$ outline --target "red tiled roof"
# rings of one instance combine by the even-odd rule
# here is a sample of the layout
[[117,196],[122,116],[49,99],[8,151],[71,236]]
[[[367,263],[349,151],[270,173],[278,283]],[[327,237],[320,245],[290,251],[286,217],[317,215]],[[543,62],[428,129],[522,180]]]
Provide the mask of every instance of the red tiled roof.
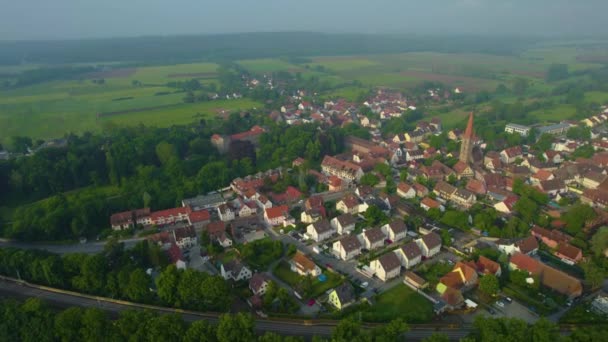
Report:
[[500,265],[496,262],[487,258],[484,256],[480,256],[476,264],[478,272],[485,273],[496,274],[500,268]]
[[421,203],[430,208],[439,208],[440,206],[439,202],[436,201],[428,197],[425,197],[421,202]]
[[510,263],[514,264],[518,269],[528,271],[529,273],[538,275],[542,270],[542,264],[536,260],[527,255],[520,253],[515,252],[511,257]]
[[286,205],[281,205],[283,206],[279,206],[270,208],[266,208],[266,216],[270,219],[278,218],[287,214],[290,208]]
[[190,222],[199,222],[206,221],[210,220],[210,213],[206,210],[202,210],[200,211],[194,211],[189,214]]
[[164,218],[172,216],[185,215],[190,213],[191,211],[190,207],[176,207],[178,208],[174,208],[153,212],[150,215],[152,220],[155,221],[162,217]]
[[572,260],[576,260],[579,255],[580,253],[581,255],[581,250],[578,248],[569,244],[565,243],[558,244],[558,248],[556,252]]
[[132,211],[127,211],[113,214],[110,218],[111,225],[129,224],[133,224],[132,220],[135,215],[136,219],[148,216],[150,215],[150,208],[142,208],[144,209],[139,209]]

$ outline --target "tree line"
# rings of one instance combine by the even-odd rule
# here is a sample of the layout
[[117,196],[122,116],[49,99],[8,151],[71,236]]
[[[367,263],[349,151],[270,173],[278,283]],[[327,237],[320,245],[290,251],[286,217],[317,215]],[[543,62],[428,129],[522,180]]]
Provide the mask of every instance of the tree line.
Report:
[[[123,244],[111,239],[101,254],[91,255],[77,253],[60,255],[44,251],[15,249],[11,248],[0,249],[0,274],[39,284],[90,294],[142,303],[205,311],[225,312],[232,301],[230,290],[223,278],[192,270],[177,270],[174,265],[169,265],[165,254],[157,245],[142,241],[133,248],[125,251]],[[155,280],[151,274],[161,270]]]
[[[261,334],[256,333],[254,319],[251,315],[243,313],[221,315],[217,324],[212,324],[206,320],[198,320],[187,324],[179,314],[159,314],[149,311],[127,310],[121,311],[117,318],[111,319],[102,309],[73,307],[55,312],[44,302],[39,299],[32,298],[22,302],[11,300],[1,300],[0,305],[0,339],[7,341],[136,341],[231,342],[296,342],[305,341],[304,337],[290,336],[282,336],[272,332]],[[472,332],[460,340],[465,342],[484,341],[578,342],[602,340],[608,330],[604,325],[588,326],[576,329],[568,336],[560,334],[558,326],[545,319],[541,319],[531,326],[519,319],[499,318],[487,318],[480,316],[475,319]],[[373,329],[366,329],[352,317],[341,321],[333,330],[329,338],[314,336],[312,342],[385,342],[401,340],[403,334],[409,331],[409,326],[399,319]],[[437,332],[424,339],[425,342],[439,342],[450,341],[446,334]]]

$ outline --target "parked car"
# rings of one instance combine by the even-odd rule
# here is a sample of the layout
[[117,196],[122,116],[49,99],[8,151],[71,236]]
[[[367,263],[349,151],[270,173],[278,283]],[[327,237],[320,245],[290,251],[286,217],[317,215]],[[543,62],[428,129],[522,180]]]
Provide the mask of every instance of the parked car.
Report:
[[512,299],[510,297],[506,297],[504,298],[506,302],[510,304],[511,302],[512,304]]
[[307,306],[311,306],[315,305],[316,302],[315,299],[310,299],[307,304],[309,305]]
[[361,285],[362,288],[367,288],[369,285],[369,283],[367,282],[363,282]]
[[496,304],[498,307],[503,308],[504,308],[505,304],[501,301],[497,301]]
[[487,310],[490,315],[494,315],[496,313],[494,309],[490,308],[487,309]]

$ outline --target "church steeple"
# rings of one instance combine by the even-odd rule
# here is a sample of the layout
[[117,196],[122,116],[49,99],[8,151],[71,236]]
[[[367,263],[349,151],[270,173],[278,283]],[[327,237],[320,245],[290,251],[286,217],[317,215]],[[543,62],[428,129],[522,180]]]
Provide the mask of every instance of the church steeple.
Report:
[[469,164],[472,160],[472,154],[473,142],[472,142],[474,134],[473,127],[473,112],[471,112],[469,116],[468,123],[462,138],[461,148],[460,153],[459,160],[467,164]]

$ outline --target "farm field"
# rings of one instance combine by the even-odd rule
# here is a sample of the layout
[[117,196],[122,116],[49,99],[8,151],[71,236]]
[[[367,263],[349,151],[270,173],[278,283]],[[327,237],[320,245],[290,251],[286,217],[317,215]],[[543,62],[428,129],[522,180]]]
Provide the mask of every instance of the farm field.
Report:
[[[236,110],[262,106],[252,101],[218,102],[194,104],[183,104],[184,94],[177,89],[165,87],[168,82],[197,78],[202,84],[219,84],[216,73],[219,65],[212,63],[190,63],[173,65],[117,68],[89,74],[79,80],[54,81],[21,88],[0,91],[0,143],[16,135],[30,136],[34,139],[60,137],[66,133],[100,129],[103,123],[112,122],[118,125],[135,125],[142,123],[160,126],[189,123],[196,119],[198,112],[203,116],[212,115],[216,109]],[[236,61],[244,68],[253,73],[268,73],[280,71],[299,72],[304,79],[315,77],[337,88],[321,95],[328,97],[343,97],[352,101],[373,87],[381,86],[405,90],[426,81],[440,82],[450,87],[459,88],[467,94],[482,90],[492,91],[501,83],[511,88],[516,78],[526,78],[530,86],[523,100],[527,102],[536,98],[544,98],[556,86],[545,82],[544,74],[551,63],[567,63],[570,71],[600,67],[586,59],[579,58],[583,52],[570,48],[546,46],[527,51],[518,56],[500,56],[462,53],[458,54],[425,52],[377,55],[309,57],[309,61],[295,62],[279,58],[269,58]],[[550,110],[540,110],[533,113],[542,121],[553,121],[570,118],[576,113],[573,106],[560,104]],[[446,127],[460,123],[466,114],[464,110],[458,109],[445,113],[429,108],[429,114],[442,118]],[[594,91],[586,93],[585,102],[603,103],[608,101],[608,93]],[[0,73],[15,73],[34,66],[2,66]],[[98,118],[98,113],[123,112],[119,115]],[[94,84],[92,80],[104,78],[105,84]],[[512,103],[521,99],[513,97],[503,100]],[[344,84],[357,80],[361,86]],[[557,103],[561,99],[550,97]]]
[[175,125],[192,123],[198,119],[206,117],[213,117],[220,110],[232,111],[241,110],[245,110],[253,108],[259,108],[263,104],[247,99],[239,99],[237,100],[221,100],[208,102],[188,104],[180,104],[170,107],[143,111],[109,116],[100,119],[101,122],[111,122],[120,126],[133,126],[141,124],[152,126],[165,127]]

